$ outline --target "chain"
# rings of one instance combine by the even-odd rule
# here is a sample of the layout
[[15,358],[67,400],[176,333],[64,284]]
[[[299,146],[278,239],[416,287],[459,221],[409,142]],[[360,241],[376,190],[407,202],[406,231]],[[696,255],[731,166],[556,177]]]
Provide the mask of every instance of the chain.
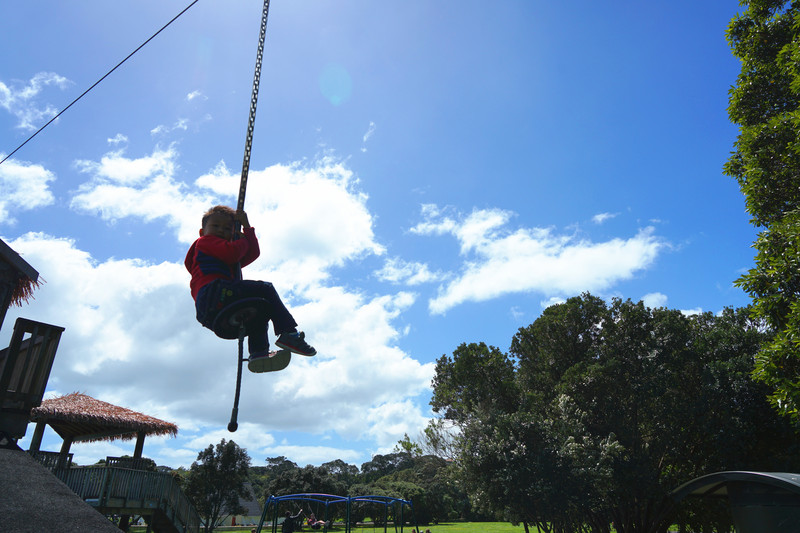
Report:
[[265,40],[269,7],[269,0],[264,0],[263,10],[260,31],[252,93],[250,105],[249,117],[242,169],[237,207],[238,210],[243,210],[249,169],[257,104],[262,66],[262,62]]

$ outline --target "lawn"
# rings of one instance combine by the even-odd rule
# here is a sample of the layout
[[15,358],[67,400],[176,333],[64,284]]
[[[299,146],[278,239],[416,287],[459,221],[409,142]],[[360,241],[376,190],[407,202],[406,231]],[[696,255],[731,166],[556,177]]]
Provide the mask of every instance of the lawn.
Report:
[[[452,523],[444,523],[428,526],[421,526],[420,529],[424,532],[428,529],[433,533],[524,533],[524,527],[521,525],[516,527],[507,522],[454,522]],[[538,531],[536,528],[528,528],[531,533]],[[362,533],[369,533],[367,527]]]
[[[423,533],[428,529],[433,533],[524,533],[524,529],[521,525],[516,527],[506,522],[452,522],[419,527]],[[244,527],[223,527],[215,529],[215,532],[221,533],[242,532],[249,533],[251,526]],[[383,533],[383,527],[362,526],[351,529],[357,533]],[[131,533],[143,533],[147,528],[133,526],[129,529]],[[334,527],[333,533],[344,532],[344,527]],[[408,526],[403,529],[403,533],[409,533],[413,528]],[[387,533],[394,533],[394,527],[387,528]],[[309,532],[314,530],[305,528],[297,532]],[[261,532],[271,533],[271,528],[265,528]],[[530,528],[530,533],[536,533],[537,528]]]

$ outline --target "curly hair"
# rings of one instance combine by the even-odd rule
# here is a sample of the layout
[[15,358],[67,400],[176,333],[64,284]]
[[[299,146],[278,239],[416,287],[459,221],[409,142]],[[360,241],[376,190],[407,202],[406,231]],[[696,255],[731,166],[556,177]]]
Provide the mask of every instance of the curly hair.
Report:
[[209,217],[216,214],[226,215],[231,217],[232,219],[235,218],[236,212],[235,210],[227,206],[221,205],[217,205],[208,210],[202,217],[202,227],[204,227]]

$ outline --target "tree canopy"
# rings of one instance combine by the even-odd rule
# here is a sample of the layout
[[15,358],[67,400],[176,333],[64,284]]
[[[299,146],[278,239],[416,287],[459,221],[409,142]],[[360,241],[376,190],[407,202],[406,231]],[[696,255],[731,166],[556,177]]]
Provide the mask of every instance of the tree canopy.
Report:
[[795,421],[800,422],[800,325],[800,72],[800,4],[783,0],[743,0],[744,10],[730,22],[727,35],[733,54],[741,60],[742,67],[735,86],[730,91],[729,117],[741,129],[724,172],[738,180],[753,225],[763,228],[754,245],[756,251],[755,266],[737,280],[737,284],[752,296],[754,315],[765,320],[777,332],[773,339],[763,347],[756,360],[755,377],[770,386],[773,405]]
[[[432,407],[459,427],[456,461],[476,507],[502,511],[511,522],[537,525],[543,531],[563,532],[586,531],[609,532],[613,524],[617,532],[664,531],[674,518],[670,491],[683,483],[708,472],[731,469],[773,470],[799,467],[797,436],[788,423],[771,410],[765,398],[766,388],[750,379],[754,354],[769,334],[743,310],[726,309],[719,317],[707,313],[689,318],[677,310],[647,308],[641,303],[615,300],[610,304],[587,294],[546,309],[540,318],[514,336],[509,355],[484,344],[462,344],[450,355],[437,360]],[[700,524],[711,517],[683,517]]]
[[197,460],[190,466],[185,483],[184,491],[204,522],[206,533],[212,532],[226,516],[245,512],[238,500],[247,497],[245,483],[248,479],[250,456],[233,441],[222,440],[216,446],[210,445],[198,454]]

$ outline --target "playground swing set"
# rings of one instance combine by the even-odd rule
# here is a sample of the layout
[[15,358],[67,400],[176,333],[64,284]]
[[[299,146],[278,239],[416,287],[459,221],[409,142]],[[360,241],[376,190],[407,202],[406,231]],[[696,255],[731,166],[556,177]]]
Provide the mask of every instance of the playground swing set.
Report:
[[[297,507],[304,515],[303,506],[309,506],[309,515],[306,520],[312,515],[316,517],[317,523],[321,523],[318,527],[307,523],[312,529],[318,529],[325,533],[331,528],[335,520],[334,509],[339,510],[344,504],[343,519],[346,533],[353,533],[356,520],[356,509],[360,506],[370,505],[377,509],[383,508],[383,533],[389,533],[389,523],[393,525],[394,533],[403,533],[407,521],[413,527],[412,531],[419,531],[414,513],[413,503],[409,500],[386,496],[372,495],[351,497],[317,493],[301,493],[279,496],[270,496],[265,503],[261,518],[256,529],[256,533],[278,533],[281,520],[281,512],[293,514],[297,514]],[[378,521],[372,521],[376,526]],[[312,506],[316,511],[312,511]]]

